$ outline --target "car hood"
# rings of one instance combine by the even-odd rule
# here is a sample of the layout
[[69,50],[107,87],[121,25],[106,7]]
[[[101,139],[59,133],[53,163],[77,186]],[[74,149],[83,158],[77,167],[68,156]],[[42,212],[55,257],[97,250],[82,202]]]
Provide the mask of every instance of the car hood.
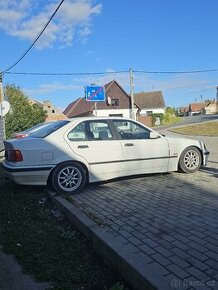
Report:
[[173,145],[180,147],[186,147],[193,146],[197,147],[202,150],[203,148],[204,150],[205,146],[203,142],[199,140],[192,138],[184,137],[184,138],[180,136],[165,136],[165,137],[170,145],[172,146]]

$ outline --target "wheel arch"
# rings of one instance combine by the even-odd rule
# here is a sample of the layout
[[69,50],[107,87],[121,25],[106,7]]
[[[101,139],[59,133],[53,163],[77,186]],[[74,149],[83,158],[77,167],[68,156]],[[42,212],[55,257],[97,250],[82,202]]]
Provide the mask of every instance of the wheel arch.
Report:
[[80,165],[85,169],[86,173],[86,182],[89,182],[89,171],[87,167],[83,162],[75,160],[66,160],[61,162],[57,164],[55,164],[57,165],[53,167],[49,174],[47,181],[47,185],[49,185],[50,187],[51,183],[51,178],[53,173],[58,166],[68,162],[69,162],[73,163],[72,162]]
[[197,146],[191,146],[194,147],[200,152],[201,156],[201,165],[203,165],[203,154],[202,149]]
[[178,159],[177,166],[177,170],[180,171],[180,166],[179,166],[181,155],[182,157],[183,152],[189,148],[194,148],[198,150],[200,154],[201,158],[201,164],[200,164],[202,167],[203,163],[203,153],[201,148],[195,145],[190,145],[184,148],[183,149],[178,157],[179,157]]
[[[200,152],[201,156],[201,165],[203,165],[203,153],[201,148],[195,145],[192,145],[188,146],[184,148],[183,149],[180,154],[179,157],[180,158],[185,149],[186,150],[188,148],[195,148]],[[177,167],[179,163],[179,158],[178,160],[178,162]]]

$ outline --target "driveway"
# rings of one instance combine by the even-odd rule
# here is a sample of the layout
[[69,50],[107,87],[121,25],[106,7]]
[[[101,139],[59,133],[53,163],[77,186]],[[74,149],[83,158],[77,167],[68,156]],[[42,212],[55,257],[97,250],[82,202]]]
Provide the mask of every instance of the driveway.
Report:
[[[147,264],[154,271],[169,283],[169,288],[174,283],[180,283],[183,287],[188,283],[200,283],[204,284],[209,283],[217,288],[202,288],[205,289],[218,289],[218,278],[218,231],[217,227],[218,213],[218,194],[217,190],[218,180],[218,174],[199,172],[191,176],[175,173],[171,174],[146,176],[138,178],[118,181],[95,186],[91,186],[81,194],[74,196],[73,201],[79,209],[95,220],[98,224],[114,237],[119,237],[125,247],[141,257]],[[188,286],[183,289],[189,289]]]
[[[218,140],[216,138],[207,141],[208,147],[212,152],[210,159],[209,168],[204,168],[200,171],[191,175],[177,173],[150,175],[123,179],[111,182],[88,186],[83,192],[70,198],[73,205],[94,221],[102,230],[108,233],[120,244],[122,249],[138,258],[143,265],[140,270],[144,271],[147,280],[160,290],[165,289],[218,289],[218,229],[217,225],[218,217],[218,158],[216,145]],[[143,289],[138,285],[134,284],[134,289]],[[131,283],[130,273],[126,278]]]

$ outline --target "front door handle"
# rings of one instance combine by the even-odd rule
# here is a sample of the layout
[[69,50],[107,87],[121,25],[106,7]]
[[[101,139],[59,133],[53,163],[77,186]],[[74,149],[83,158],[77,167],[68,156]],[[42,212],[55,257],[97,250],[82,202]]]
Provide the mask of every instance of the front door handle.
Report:
[[132,143],[125,143],[124,146],[130,147],[135,145]]
[[87,145],[80,145],[76,148],[82,149],[89,148],[89,146]]

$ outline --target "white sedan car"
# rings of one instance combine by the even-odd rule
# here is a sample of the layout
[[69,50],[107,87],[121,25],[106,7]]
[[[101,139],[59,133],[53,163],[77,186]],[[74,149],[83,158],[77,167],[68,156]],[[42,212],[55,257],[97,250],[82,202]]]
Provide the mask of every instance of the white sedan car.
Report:
[[199,169],[200,166],[206,166],[209,153],[204,143],[200,141],[189,139],[173,137],[166,137],[139,123],[130,119],[118,118],[103,118],[88,117],[84,118],[77,118],[70,120],[64,120],[50,123],[38,130],[21,139],[13,139],[5,141],[5,159],[2,166],[7,176],[18,184],[35,185],[44,185],[51,184],[54,190],[60,193],[65,193],[70,194],[80,192],[87,182],[93,182],[107,180],[119,177],[149,173],[156,173],[176,171],[178,170],[187,173],[192,173]]

